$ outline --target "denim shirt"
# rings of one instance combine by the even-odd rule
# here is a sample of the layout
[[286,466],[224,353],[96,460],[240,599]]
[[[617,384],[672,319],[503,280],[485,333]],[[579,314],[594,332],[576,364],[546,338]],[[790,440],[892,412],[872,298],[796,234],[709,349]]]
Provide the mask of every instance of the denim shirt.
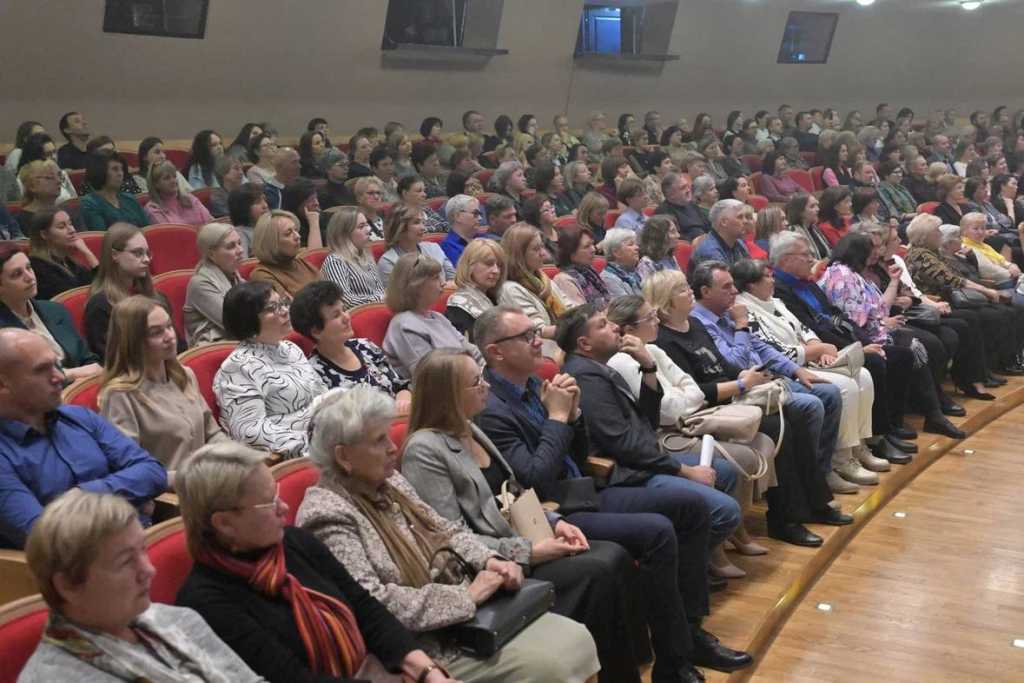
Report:
[[138,506],[167,490],[167,472],[158,461],[101,416],[83,407],[63,406],[47,415],[47,435],[17,420],[0,419],[0,543],[23,547],[29,530],[48,502],[75,486],[90,492],[118,494]]
[[764,364],[774,374],[792,377],[799,368],[794,362],[763,340],[747,331],[737,331],[734,323],[729,315],[718,316],[698,303],[691,314],[702,322],[722,356],[730,363],[739,368],[751,368]]

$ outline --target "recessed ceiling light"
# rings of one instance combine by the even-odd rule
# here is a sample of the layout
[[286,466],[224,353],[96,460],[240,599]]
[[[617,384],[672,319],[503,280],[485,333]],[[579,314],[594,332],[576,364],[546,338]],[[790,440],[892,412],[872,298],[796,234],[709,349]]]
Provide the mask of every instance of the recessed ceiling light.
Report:
[[978,9],[982,4],[982,0],[962,0],[960,4],[963,9],[968,11],[972,11]]
[[875,1],[876,0],[856,0],[858,5],[864,6],[868,6],[872,5]]

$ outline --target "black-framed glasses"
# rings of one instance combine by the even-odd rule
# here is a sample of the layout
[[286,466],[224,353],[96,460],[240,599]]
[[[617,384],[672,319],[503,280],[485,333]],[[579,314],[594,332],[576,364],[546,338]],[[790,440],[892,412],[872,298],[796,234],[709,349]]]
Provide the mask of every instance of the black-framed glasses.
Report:
[[532,344],[537,337],[537,331],[532,327],[522,332],[514,335],[510,335],[496,340],[492,343],[502,343],[507,341],[520,340],[528,344]]

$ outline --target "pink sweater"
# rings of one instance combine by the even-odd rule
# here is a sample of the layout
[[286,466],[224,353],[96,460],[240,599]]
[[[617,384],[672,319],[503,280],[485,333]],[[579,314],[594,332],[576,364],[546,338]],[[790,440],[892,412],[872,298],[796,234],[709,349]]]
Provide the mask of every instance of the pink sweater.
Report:
[[213,218],[204,205],[196,197],[191,197],[191,207],[183,207],[178,197],[173,197],[163,200],[163,207],[152,200],[145,206],[145,210],[155,224],[173,223],[200,226],[213,222]]

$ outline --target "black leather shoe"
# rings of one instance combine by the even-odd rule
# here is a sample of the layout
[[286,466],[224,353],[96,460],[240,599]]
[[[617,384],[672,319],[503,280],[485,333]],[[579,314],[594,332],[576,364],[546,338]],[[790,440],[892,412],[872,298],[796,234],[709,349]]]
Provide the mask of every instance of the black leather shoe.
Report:
[[813,522],[835,526],[841,526],[848,525],[853,523],[853,517],[835,508],[829,507],[825,510],[820,512],[814,513]]
[[898,447],[888,439],[882,439],[879,443],[869,447],[870,452],[876,457],[886,460],[894,464],[908,464],[912,459],[910,453],[917,452],[917,446],[909,442],[899,442],[913,447],[913,451],[907,451]]
[[906,453],[918,453],[918,446],[912,441],[902,439],[890,434],[880,441],[887,442],[897,449]]
[[672,679],[680,682],[678,683],[702,683],[706,681],[705,677],[700,670],[689,664],[686,664],[679,672],[679,677]]
[[728,585],[728,581],[726,578],[712,575],[709,574],[708,587],[710,594],[724,590]]
[[914,440],[918,438],[918,434],[916,430],[901,425],[890,428],[888,435],[903,440]]
[[823,539],[799,523],[788,523],[783,525],[777,526],[769,524],[767,530],[769,537],[788,543],[799,546],[808,547],[818,547],[822,545]]
[[981,392],[972,386],[968,387],[962,387],[957,389],[965,396],[972,399],[984,401],[992,401],[996,399],[995,395],[985,392]]
[[[947,399],[942,402],[941,410],[942,414],[947,416],[964,417],[967,413],[965,409],[951,400]],[[929,431],[926,428],[925,431]]]
[[732,672],[749,666],[754,660],[748,653],[732,649],[722,644],[717,637],[700,627],[693,635],[694,647],[691,657],[692,663],[696,666],[713,669],[722,672]]
[[948,420],[941,416],[934,416],[925,420],[924,427],[925,432],[940,434],[955,439],[963,439],[967,437],[966,433],[959,429]]

